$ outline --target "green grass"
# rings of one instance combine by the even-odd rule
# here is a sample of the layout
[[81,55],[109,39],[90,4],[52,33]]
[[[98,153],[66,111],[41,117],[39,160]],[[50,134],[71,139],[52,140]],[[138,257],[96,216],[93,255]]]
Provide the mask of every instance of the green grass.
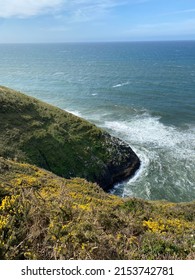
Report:
[[[116,181],[133,173],[139,165],[139,160],[130,147],[113,137],[94,125],[86,121],[60,109],[10,89],[0,86],[0,156],[37,165],[66,178],[77,177],[81,177],[100,184],[104,188],[108,188]],[[126,176],[124,171],[128,168],[132,169]]]

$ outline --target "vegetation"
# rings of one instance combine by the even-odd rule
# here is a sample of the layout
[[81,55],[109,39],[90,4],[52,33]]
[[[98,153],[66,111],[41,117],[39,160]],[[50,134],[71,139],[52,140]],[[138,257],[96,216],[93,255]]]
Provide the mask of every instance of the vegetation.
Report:
[[46,169],[66,178],[77,177],[81,177],[93,182],[97,182],[102,187],[106,189],[113,185],[113,183],[122,178],[132,175],[139,166],[139,160],[129,146],[115,138],[88,122],[69,113],[28,96],[10,89],[4,87],[0,87],[0,133],[0,156],[16,160],[33,164]]
[[[123,169],[127,159],[126,152],[129,151],[126,146],[118,142],[98,128],[63,111],[11,90],[0,87],[0,178],[0,259],[123,259],[195,259],[195,202],[178,204],[160,201],[147,201],[133,198],[123,199],[104,192],[96,183],[91,183],[83,179],[74,176],[78,175],[97,181],[95,175],[106,171],[105,165],[114,158],[116,162],[114,171],[118,171],[117,162],[122,162]],[[67,178],[60,177],[56,174],[66,176]],[[52,170],[55,174],[46,169]]]
[[0,259],[7,259],[195,259],[195,203],[182,203],[178,204],[163,202],[147,202],[136,198],[123,199],[106,193],[96,184],[90,183],[83,179],[78,178],[70,179],[63,179],[49,172],[32,165],[18,163],[0,158],[0,177],[1,181],[0,194]]

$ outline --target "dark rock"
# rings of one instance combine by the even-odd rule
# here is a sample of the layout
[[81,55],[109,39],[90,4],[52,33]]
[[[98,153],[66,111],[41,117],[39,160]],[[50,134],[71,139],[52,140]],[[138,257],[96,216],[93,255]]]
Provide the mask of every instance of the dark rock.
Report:
[[[111,138],[111,142],[108,144],[113,145],[114,145],[115,149],[116,156],[113,156],[113,161],[111,161],[100,175],[100,176],[96,178],[97,183],[105,190],[108,190],[114,186],[115,184],[125,180],[132,177],[140,167],[140,160],[133,150],[132,150],[130,146],[123,142],[119,139],[112,137]],[[117,158],[117,154],[118,156],[118,161]]]

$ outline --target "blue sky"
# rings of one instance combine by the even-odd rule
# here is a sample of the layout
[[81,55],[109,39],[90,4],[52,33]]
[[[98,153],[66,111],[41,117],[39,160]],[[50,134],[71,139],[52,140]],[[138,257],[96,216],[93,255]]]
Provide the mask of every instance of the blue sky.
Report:
[[19,43],[42,42],[79,42],[114,41],[136,41],[159,40],[195,40],[195,0],[98,0],[0,0],[0,43]]

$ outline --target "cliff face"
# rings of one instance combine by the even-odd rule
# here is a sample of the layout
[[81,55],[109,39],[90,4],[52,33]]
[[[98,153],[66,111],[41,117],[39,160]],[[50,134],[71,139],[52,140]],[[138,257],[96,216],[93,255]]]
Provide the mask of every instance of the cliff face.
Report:
[[110,149],[110,153],[109,155],[111,159],[107,164],[100,174],[96,178],[96,182],[104,189],[108,189],[112,187],[115,183],[117,183],[134,175],[134,174],[140,166],[140,161],[136,154],[133,151],[127,144],[116,138],[112,137],[109,135],[107,135],[108,140],[105,146],[109,151]]
[[10,89],[0,86],[0,156],[30,163],[46,169],[66,178],[77,177],[85,178],[90,181],[96,182],[104,189],[108,189],[115,183],[133,175],[139,167],[140,163],[139,159],[129,146],[118,139],[111,136],[107,133],[88,122],[69,113],[28,96]]

